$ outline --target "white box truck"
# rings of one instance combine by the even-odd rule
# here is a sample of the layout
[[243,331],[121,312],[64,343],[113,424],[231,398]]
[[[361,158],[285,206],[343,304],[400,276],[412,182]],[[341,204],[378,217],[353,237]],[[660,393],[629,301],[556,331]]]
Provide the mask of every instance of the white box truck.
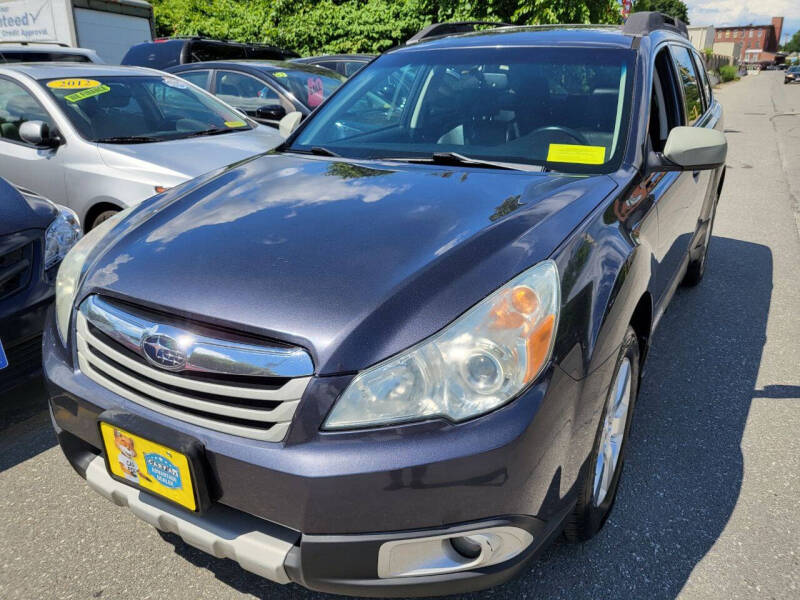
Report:
[[118,64],[130,46],[153,39],[153,12],[150,4],[142,0],[0,0],[0,41],[4,44],[12,43],[43,44],[50,43],[92,49],[108,64]]

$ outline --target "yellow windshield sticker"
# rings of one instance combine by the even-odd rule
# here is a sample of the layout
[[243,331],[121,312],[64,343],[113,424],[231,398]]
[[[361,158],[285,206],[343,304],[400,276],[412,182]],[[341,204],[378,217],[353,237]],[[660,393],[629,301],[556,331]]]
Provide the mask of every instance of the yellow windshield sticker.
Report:
[[227,121],[224,123],[227,127],[231,128],[235,128],[242,127],[246,126],[246,122],[239,120],[235,121]]
[[276,77],[282,78],[287,77],[287,74],[284,72],[275,72],[274,71],[273,76]]
[[55,89],[73,89],[77,90],[82,89],[93,88],[101,85],[99,81],[89,79],[75,78],[68,79],[62,79],[50,81],[47,83],[47,87]]
[[78,102],[87,98],[93,97],[110,91],[110,87],[106,85],[101,85],[99,86],[77,92],[64,96],[64,99],[73,103]]
[[559,162],[596,165],[603,164],[605,160],[606,147],[602,146],[595,146],[560,144],[556,144],[550,143],[548,153],[546,160],[549,162]]

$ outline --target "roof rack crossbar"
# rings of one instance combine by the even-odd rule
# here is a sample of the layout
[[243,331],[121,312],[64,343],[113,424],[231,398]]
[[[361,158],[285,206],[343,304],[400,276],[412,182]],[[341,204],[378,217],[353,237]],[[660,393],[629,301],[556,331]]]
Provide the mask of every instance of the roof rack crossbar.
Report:
[[680,34],[688,39],[688,29],[686,24],[678,18],[658,12],[653,11],[634,12],[628,16],[622,28],[623,33],[634,35],[646,35],[657,30],[667,30]]
[[424,28],[407,40],[406,44],[413,44],[429,38],[472,32],[476,31],[476,27],[484,25],[498,27],[514,26],[511,24],[502,22],[490,21],[457,21],[453,22],[434,23]]
[[29,41],[17,40],[19,41],[11,40],[2,40],[0,44],[17,45],[21,45],[25,46],[32,45],[44,45],[64,47],[71,47],[67,44],[62,42],[54,41]]

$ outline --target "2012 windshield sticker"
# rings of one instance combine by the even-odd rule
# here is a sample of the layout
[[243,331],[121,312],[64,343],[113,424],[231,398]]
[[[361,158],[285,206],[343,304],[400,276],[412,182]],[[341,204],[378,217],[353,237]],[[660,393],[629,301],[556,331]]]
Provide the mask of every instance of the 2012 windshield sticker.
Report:
[[69,78],[67,79],[61,79],[49,81],[46,87],[53,89],[64,89],[77,90],[97,87],[101,85],[99,81],[81,78]]
[[75,103],[85,99],[109,92],[111,88],[104,84],[64,96],[64,99],[70,102]]

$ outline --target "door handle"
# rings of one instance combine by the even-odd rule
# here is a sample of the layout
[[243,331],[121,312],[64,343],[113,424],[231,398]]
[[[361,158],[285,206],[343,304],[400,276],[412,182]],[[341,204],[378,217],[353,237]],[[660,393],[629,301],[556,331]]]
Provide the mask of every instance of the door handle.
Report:
[[698,180],[700,176],[700,172],[699,170],[697,171],[693,171],[693,174],[692,174],[695,181],[699,181]]

